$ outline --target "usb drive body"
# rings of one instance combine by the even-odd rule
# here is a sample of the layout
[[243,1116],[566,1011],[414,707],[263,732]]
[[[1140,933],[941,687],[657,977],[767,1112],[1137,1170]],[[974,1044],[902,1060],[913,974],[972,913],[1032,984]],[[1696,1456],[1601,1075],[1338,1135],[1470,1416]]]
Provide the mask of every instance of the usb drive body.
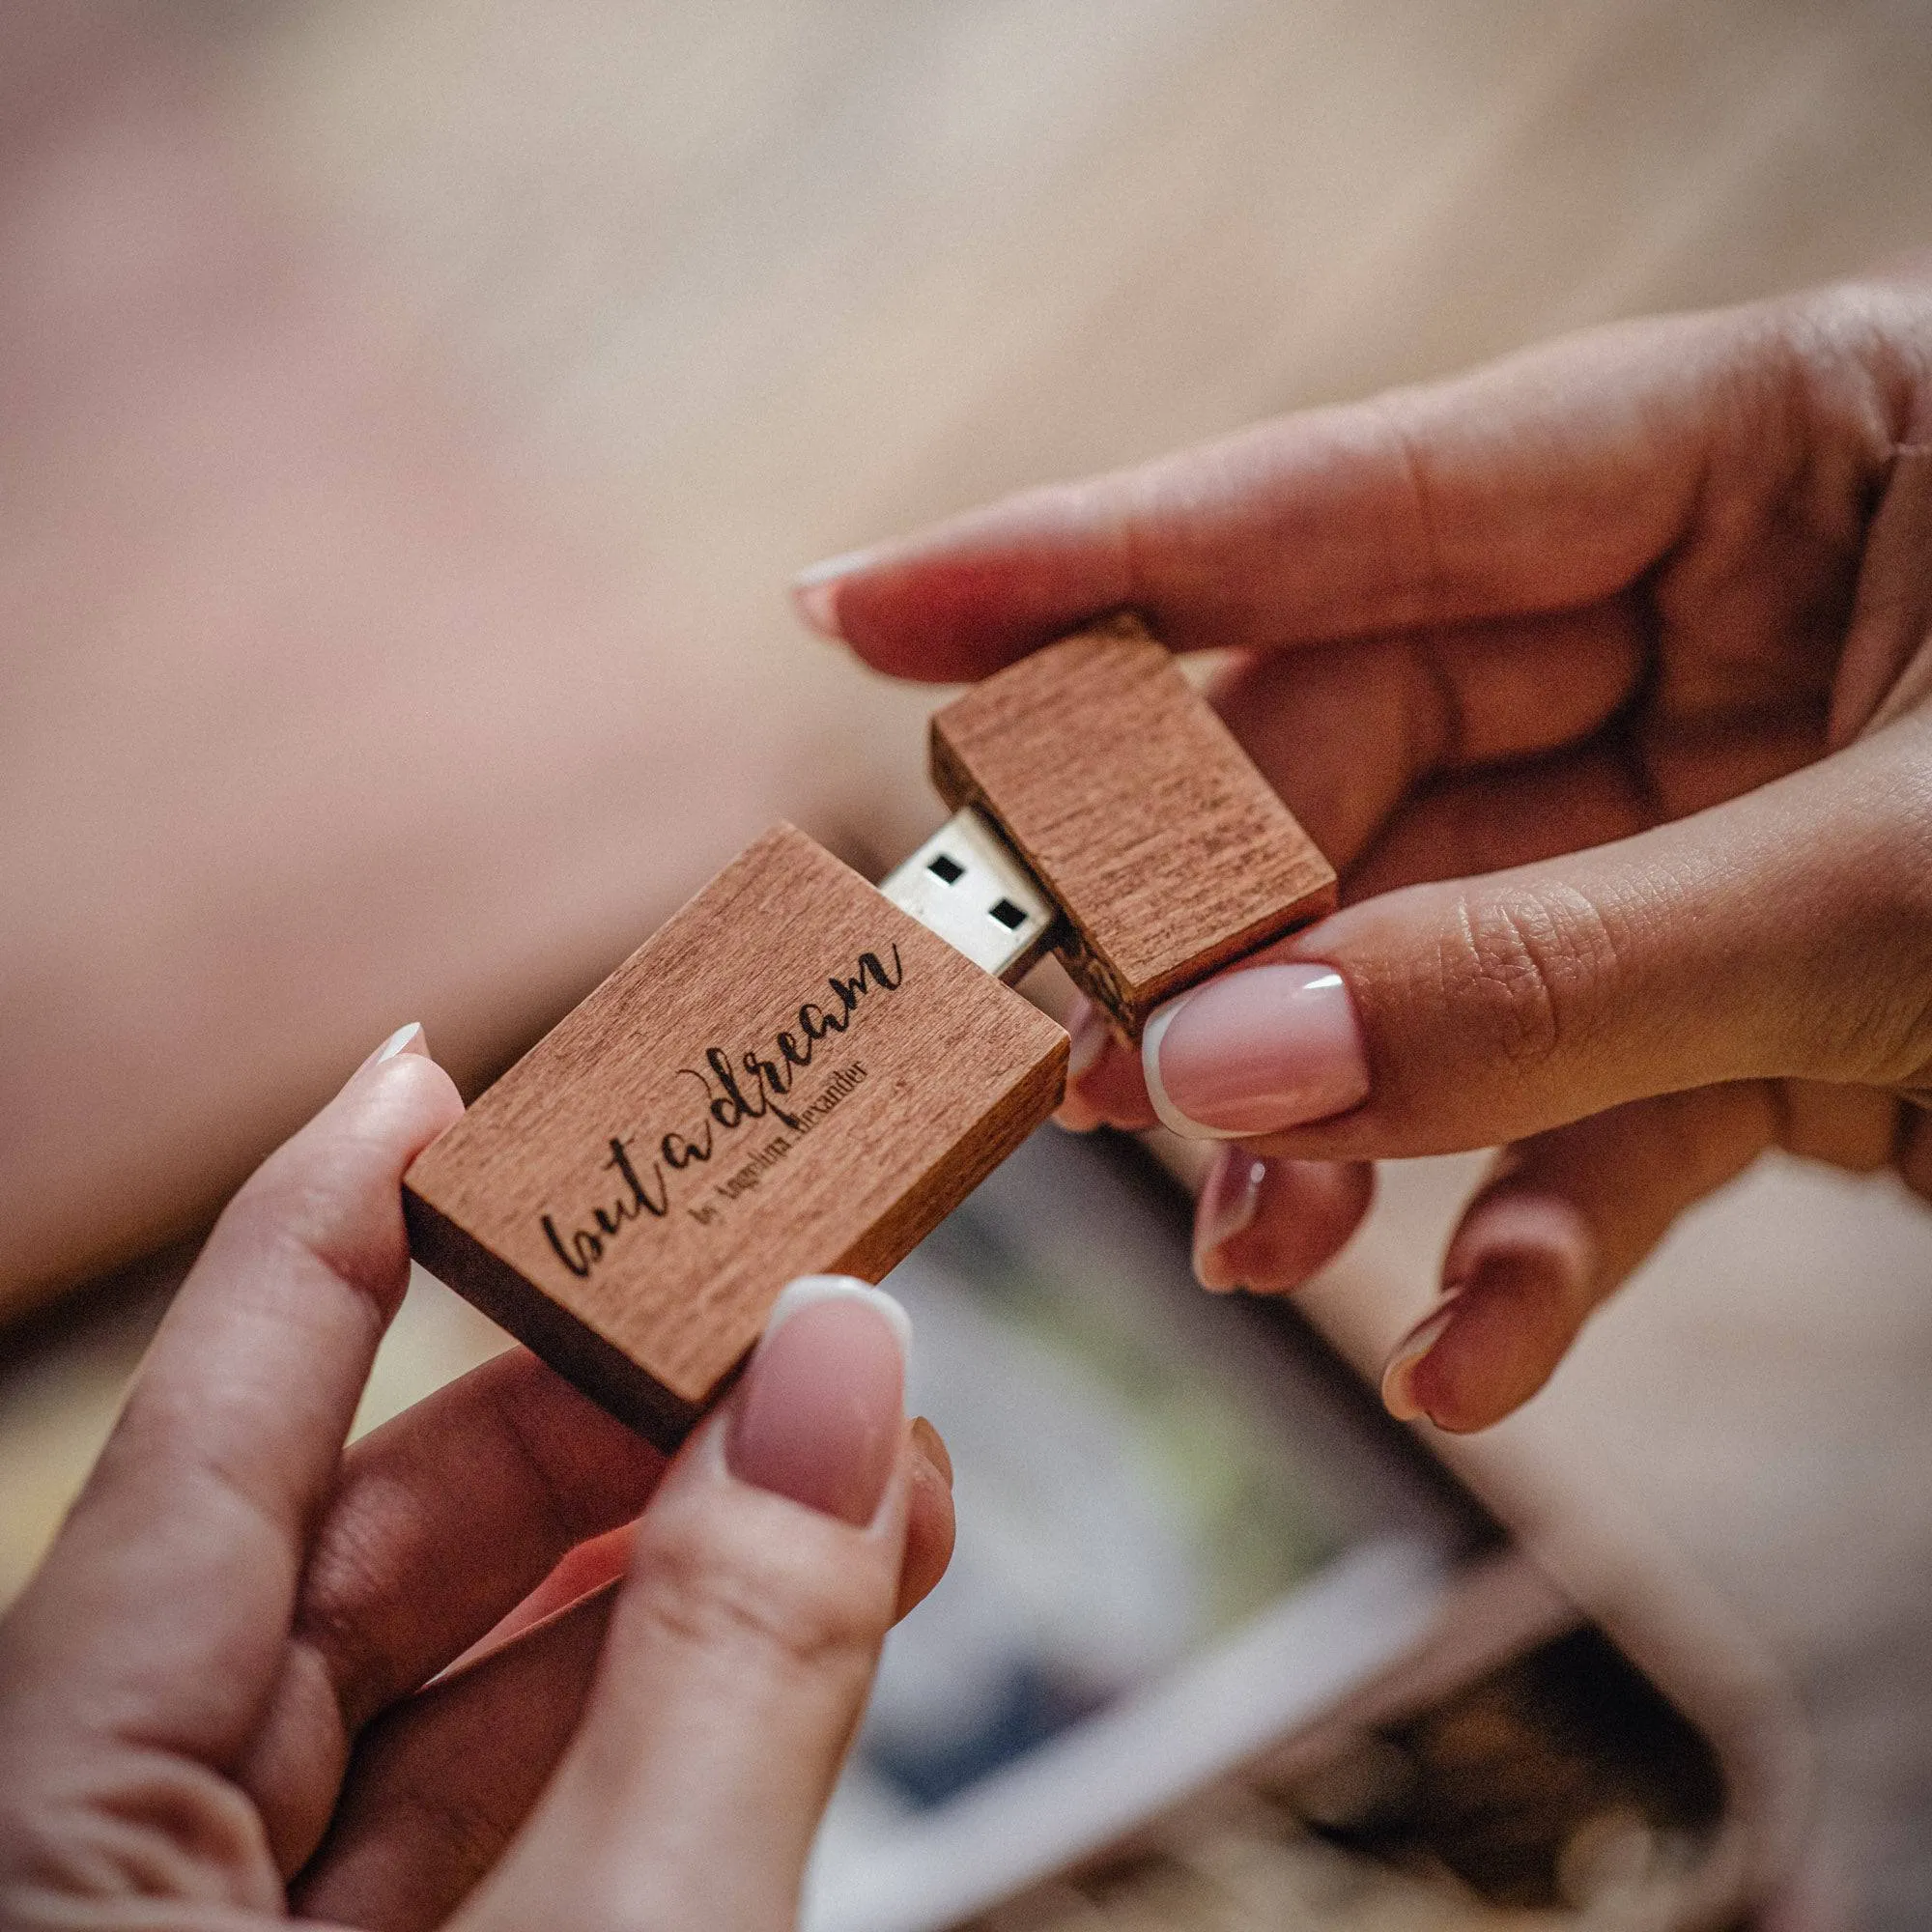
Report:
[[403,1195],[413,1255],[596,1400],[661,1446],[672,1448],[730,1380],[785,1281],[810,1271],[881,1278],[1057,1106],[1065,1086],[1066,1034],[1009,985],[1052,948],[1131,1038],[1155,1003],[1333,905],[1333,873],[1159,645],[1126,619],[1065,639],[970,691],[933,719],[933,773],[955,816],[876,889],[791,826],[774,828],[732,863],[484,1094],[410,1167]]

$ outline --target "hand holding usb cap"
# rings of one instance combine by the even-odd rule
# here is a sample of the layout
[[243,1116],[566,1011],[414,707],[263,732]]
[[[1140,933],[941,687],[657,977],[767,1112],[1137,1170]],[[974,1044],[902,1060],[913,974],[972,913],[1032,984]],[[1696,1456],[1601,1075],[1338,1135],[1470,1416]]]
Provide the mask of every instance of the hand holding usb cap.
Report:
[[932,771],[955,816],[876,889],[791,826],[775,827],[724,870],[416,1158],[404,1181],[414,1256],[619,1417],[664,1447],[673,1446],[728,1384],[784,1283],[805,1273],[881,1278],[1060,1103],[1067,1036],[1009,986],[1050,949],[1128,1038],[1162,1001],[1334,906],[1335,874],[1160,644],[1134,619],[1119,618],[1064,639],[974,687],[932,719]]

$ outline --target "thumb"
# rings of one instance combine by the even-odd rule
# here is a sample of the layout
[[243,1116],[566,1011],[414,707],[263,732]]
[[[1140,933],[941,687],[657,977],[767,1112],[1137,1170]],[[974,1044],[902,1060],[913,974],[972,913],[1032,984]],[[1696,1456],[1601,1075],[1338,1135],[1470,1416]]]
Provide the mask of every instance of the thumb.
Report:
[[854,1280],[812,1276],[788,1288],[729,1404],[689,1442],[641,1519],[584,1722],[536,1812],[460,1920],[465,1925],[683,1928],[703,1925],[742,1932],[780,1932],[793,1925],[805,1860],[869,1690],[882,1640],[895,1613],[906,1537],[911,1462],[902,1397],[906,1320],[892,1298]]
[[1268,1154],[1350,1159],[1428,1154],[1514,1141],[1634,1098],[1756,1076],[1794,1076],[1849,1084],[1917,1086],[1932,1057],[1932,871],[1921,863],[1932,829],[1932,733],[1920,720],[1905,722],[1825,762],[1685,820],[1563,859],[1465,880],[1407,887],[1349,908],[1244,968],[1179,998],[1149,1021],[1141,1057],[1151,1101],[1169,1125],[1198,1137],[1241,1137]]

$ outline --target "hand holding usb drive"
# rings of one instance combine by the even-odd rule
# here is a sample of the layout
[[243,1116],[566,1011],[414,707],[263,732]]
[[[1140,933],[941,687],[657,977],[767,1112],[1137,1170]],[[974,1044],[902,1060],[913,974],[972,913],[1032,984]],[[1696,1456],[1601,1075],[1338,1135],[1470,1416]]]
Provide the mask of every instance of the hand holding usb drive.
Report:
[[1067,1036],[1009,986],[1049,949],[1127,1038],[1164,1000],[1334,906],[1335,874],[1163,648],[1133,619],[1120,618],[1065,639],[969,690],[932,719],[931,772],[954,817],[876,889],[795,829],[778,826],[737,858],[470,1107],[408,1171],[404,1203],[414,1256],[591,1396],[662,1447],[671,1448],[723,1391],[786,1281],[815,1271],[880,1279],[1060,1103]]

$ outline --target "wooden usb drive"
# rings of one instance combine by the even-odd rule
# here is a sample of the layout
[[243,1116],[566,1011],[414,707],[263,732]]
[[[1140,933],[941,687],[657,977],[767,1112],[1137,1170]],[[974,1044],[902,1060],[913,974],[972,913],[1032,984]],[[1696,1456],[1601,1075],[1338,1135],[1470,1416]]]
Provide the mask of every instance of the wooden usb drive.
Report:
[[1137,618],[1122,616],[1055,643],[967,691],[932,718],[930,753],[934,784],[949,804],[985,811],[1059,904],[1069,927],[1056,950],[1070,975],[1132,1039],[1155,1007],[1184,988],[1336,906],[1336,873],[1212,711]]
[[412,1163],[403,1185],[414,1256],[621,1419],[668,1450],[730,1380],[786,1281],[815,1271],[880,1279],[1060,1102],[1067,1036],[1009,985],[1051,946],[1131,1038],[1156,1003],[1333,905],[1334,874],[1208,708],[1140,625],[1120,619],[1063,640],[979,685],[933,719],[933,771],[955,817],[876,888],[788,825],[768,832],[697,895]]
[[780,1288],[799,1273],[844,1272],[878,1280],[1059,1104],[1068,1045],[1063,1029],[798,831],[781,825],[749,848],[483,1095],[409,1168],[404,1204],[415,1257],[617,1415],[667,1447],[682,1437],[756,1338]]

